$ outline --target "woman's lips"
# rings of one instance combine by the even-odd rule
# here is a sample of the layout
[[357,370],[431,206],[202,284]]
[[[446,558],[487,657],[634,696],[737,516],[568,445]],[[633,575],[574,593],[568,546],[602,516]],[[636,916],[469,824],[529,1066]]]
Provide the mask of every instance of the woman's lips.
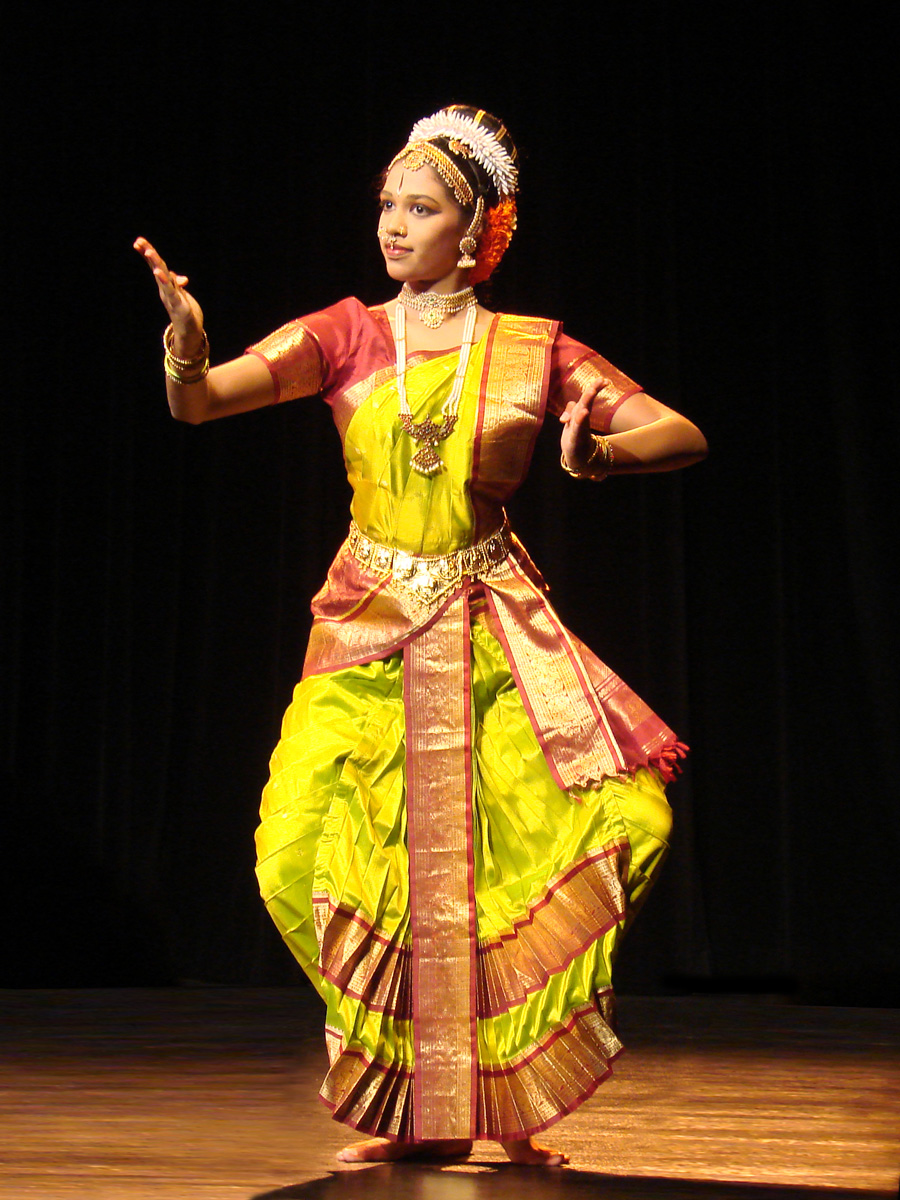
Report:
[[384,253],[387,257],[394,258],[399,258],[411,252],[410,248],[385,244],[384,247]]

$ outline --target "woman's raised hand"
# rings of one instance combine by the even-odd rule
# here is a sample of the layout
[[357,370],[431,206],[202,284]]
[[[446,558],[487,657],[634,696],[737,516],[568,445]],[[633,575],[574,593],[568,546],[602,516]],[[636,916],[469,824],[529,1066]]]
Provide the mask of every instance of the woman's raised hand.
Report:
[[189,277],[171,271],[153,246],[144,237],[138,237],[134,243],[134,248],[147,262],[156,281],[160,297],[169,315],[175,335],[175,345],[182,356],[188,356],[202,340],[204,318],[200,305],[186,289]]
[[584,469],[595,449],[591,434],[590,417],[594,401],[604,385],[602,380],[597,383],[586,387],[577,401],[569,401],[559,418],[563,426],[561,441],[561,448],[565,461],[571,469],[576,471]]

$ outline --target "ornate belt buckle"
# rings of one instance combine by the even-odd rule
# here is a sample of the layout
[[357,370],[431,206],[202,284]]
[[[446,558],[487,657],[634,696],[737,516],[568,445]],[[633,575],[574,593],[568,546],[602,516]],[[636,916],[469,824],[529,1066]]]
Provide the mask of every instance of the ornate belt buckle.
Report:
[[409,578],[409,587],[420,600],[428,602],[434,599],[439,593],[441,588],[436,565],[420,559],[415,565],[414,571]]
[[417,559],[414,556],[402,551],[394,551],[393,556],[393,577],[399,581],[409,581],[416,575],[418,567]]

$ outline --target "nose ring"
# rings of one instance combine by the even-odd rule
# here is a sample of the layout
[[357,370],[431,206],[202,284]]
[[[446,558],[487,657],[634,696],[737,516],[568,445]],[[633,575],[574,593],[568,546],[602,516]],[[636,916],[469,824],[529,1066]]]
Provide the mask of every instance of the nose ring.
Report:
[[379,240],[382,240],[386,248],[391,250],[395,249],[398,237],[405,237],[408,231],[404,228],[400,228],[396,232],[387,230],[383,228],[378,228],[378,234]]

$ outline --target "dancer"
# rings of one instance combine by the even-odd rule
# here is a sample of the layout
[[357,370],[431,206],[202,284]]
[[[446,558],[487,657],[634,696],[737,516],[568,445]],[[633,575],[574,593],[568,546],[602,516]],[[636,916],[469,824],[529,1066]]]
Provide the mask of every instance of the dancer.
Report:
[[320,1094],[337,1119],[370,1136],[338,1154],[347,1162],[468,1154],[474,1139],[497,1140],[514,1162],[559,1166],[565,1155],[539,1147],[533,1138],[593,1094],[621,1047],[615,1034],[611,968],[621,932],[643,900],[666,851],[671,814],[663,790],[684,750],[673,732],[558,620],[537,570],[508,527],[503,506],[527,473],[535,438],[547,412],[561,421],[561,468],[581,480],[679,468],[703,458],[707,448],[701,431],[549,320],[491,313],[472,290],[496,268],[516,227],[517,153],[506,127],[485,111],[454,104],[419,122],[384,174],[377,233],[388,272],[400,295],[371,309],[352,298],[282,327],[236,360],[211,369],[202,311],[186,284],[142,237],[134,245],[150,264],[171,322],[164,338],[168,398],[173,416],[194,423],[320,393],[332,407],[353,492],[350,530],[313,605],[314,621],[304,669],[273,756],[257,836],[260,889],[274,921],[327,1005],[326,1036],[331,1065]]

